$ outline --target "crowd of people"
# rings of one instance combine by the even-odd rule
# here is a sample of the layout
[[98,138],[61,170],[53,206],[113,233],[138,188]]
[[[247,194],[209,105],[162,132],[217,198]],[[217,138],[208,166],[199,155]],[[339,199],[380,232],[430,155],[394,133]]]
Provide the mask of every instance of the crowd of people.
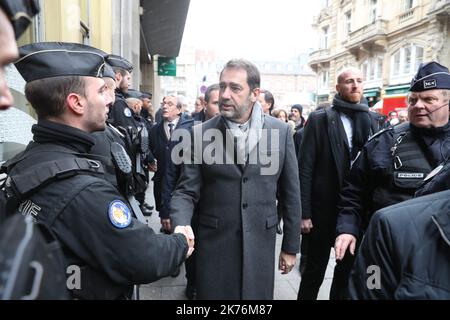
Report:
[[[347,67],[337,75],[336,93],[331,102],[320,106],[305,118],[302,105],[292,104],[289,111],[276,107],[274,96],[268,89],[261,89],[260,73],[254,63],[241,59],[229,60],[221,71],[218,83],[210,86],[196,101],[194,114],[187,114],[184,98],[173,95],[165,96],[158,111],[152,110],[152,93],[129,89],[134,66],[124,58],[83,44],[58,42],[33,43],[17,48],[16,40],[39,8],[34,2],[0,0],[0,61],[2,69],[12,62],[26,82],[25,95],[37,114],[38,122],[32,127],[33,139],[26,149],[1,166],[8,179],[1,189],[1,223],[3,229],[32,216],[33,221],[46,226],[55,237],[62,250],[49,257],[60,263],[60,270],[79,269],[81,277],[76,285],[53,291],[52,297],[82,299],[129,299],[138,297],[137,286],[168,276],[178,276],[181,263],[186,262],[187,299],[228,300],[273,300],[275,269],[285,275],[293,270],[300,251],[301,282],[298,292],[298,300],[316,300],[333,247],[337,260],[329,299],[450,299],[449,254],[450,239],[449,188],[450,126],[449,122],[450,74],[447,68],[434,61],[420,65],[410,85],[406,111],[392,112],[387,119],[370,110],[363,95],[364,79],[359,68]],[[2,73],[0,77],[0,109],[11,107],[13,100]],[[151,215],[156,208],[162,225],[159,234],[147,226],[145,216]],[[277,267],[274,262],[276,234],[283,236]],[[154,208],[145,199],[151,176],[153,181]],[[13,291],[4,290],[1,297],[14,298]],[[43,289],[40,298],[50,298]]]

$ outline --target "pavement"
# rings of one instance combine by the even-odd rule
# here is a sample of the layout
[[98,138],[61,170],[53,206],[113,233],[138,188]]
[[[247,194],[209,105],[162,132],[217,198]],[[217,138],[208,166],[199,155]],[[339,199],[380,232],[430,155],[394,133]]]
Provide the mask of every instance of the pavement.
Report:
[[[152,283],[140,286],[140,300],[187,300],[184,294],[186,283],[184,263],[180,273],[177,277],[167,277]],[[275,272],[274,300],[296,300],[299,286],[301,278],[299,270],[299,257],[298,255],[296,265],[292,271],[286,275],[281,275],[280,271],[276,267]],[[334,250],[331,250],[329,263],[326,272],[325,278],[318,295],[318,300],[328,300],[329,296],[335,263],[334,254]],[[147,218],[148,224],[155,232],[159,232],[161,226],[158,214],[154,209],[152,216]],[[274,258],[275,267],[278,265],[278,257],[280,252],[282,236],[277,234],[276,249],[276,254]],[[146,194],[146,200],[149,204],[154,205],[154,200],[152,192],[153,188],[150,184]]]

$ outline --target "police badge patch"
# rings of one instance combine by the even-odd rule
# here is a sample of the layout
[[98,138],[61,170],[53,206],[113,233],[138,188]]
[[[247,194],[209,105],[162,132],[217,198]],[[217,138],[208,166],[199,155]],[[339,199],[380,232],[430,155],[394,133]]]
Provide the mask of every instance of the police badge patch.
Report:
[[127,108],[125,108],[124,111],[124,115],[127,117],[131,117],[132,115],[131,110]]
[[131,223],[131,214],[130,210],[127,205],[123,202],[119,200],[116,200],[110,203],[109,208],[108,215],[111,222],[114,226],[120,229],[128,227]]
[[431,79],[433,80],[425,80],[423,81],[423,85],[424,89],[436,88],[437,87],[437,83],[436,79]]

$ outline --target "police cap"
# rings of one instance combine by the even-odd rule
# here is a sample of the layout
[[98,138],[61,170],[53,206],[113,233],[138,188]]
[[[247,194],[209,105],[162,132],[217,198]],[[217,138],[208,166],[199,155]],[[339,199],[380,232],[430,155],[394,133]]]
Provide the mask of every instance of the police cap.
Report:
[[133,89],[129,89],[127,93],[127,98],[130,97],[128,98],[133,98],[140,99],[142,97],[142,93],[140,91]]
[[12,23],[15,32],[16,40],[26,30],[30,23],[32,19],[40,10],[39,1],[37,0],[0,0],[0,9],[4,11],[6,15]]
[[127,60],[124,58],[120,56],[114,55],[110,54],[112,55],[109,55],[105,58],[108,64],[114,68],[119,68],[127,71],[131,73],[133,69],[133,65]]
[[108,77],[113,79],[114,81],[115,79],[115,75],[114,71],[111,66],[107,63],[106,62],[103,74],[103,77]]
[[104,57],[101,53],[102,51],[83,44],[73,43],[51,42],[43,42],[39,43],[34,43],[23,46],[19,48],[19,52],[20,58],[14,63],[17,69],[27,83],[29,82],[40,79],[62,76],[77,76],[100,77],[104,77],[105,62]]
[[[105,66],[103,72],[103,77],[108,77],[113,79],[114,81],[115,79],[115,73],[113,69],[108,63],[105,59]],[[88,46],[84,46],[84,47],[86,50],[90,50],[101,55],[106,59],[106,58],[109,54],[97,48]]]
[[419,68],[417,73],[412,80],[409,90],[410,91],[418,92],[427,90],[436,89],[450,89],[450,74],[448,68],[445,67],[436,62],[432,61],[424,64],[420,64]]
[[142,92],[141,98],[144,99],[152,99],[152,93],[146,92]]

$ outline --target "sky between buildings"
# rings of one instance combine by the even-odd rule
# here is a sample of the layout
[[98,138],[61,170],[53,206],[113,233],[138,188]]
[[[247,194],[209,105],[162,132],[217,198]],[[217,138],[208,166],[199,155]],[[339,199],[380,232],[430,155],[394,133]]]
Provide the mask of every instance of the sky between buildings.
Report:
[[225,60],[233,58],[245,58],[251,60],[283,60],[291,58],[309,49],[318,47],[318,37],[312,29],[313,16],[318,15],[321,2],[316,0],[191,0],[182,44],[192,46],[196,49],[214,49],[221,59]]

